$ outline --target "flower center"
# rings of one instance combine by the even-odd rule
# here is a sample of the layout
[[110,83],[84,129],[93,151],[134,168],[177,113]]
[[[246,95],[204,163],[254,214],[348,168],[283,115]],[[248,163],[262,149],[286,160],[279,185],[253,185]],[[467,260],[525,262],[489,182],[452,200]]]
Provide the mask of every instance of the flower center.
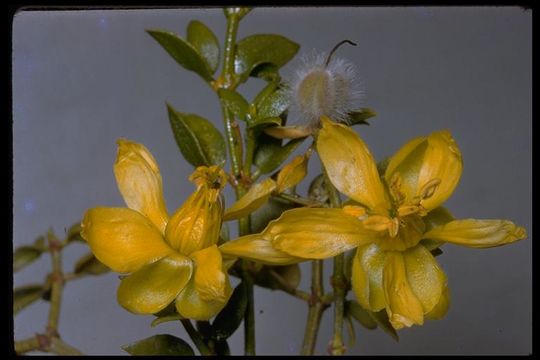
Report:
[[414,246],[420,241],[425,230],[425,225],[422,217],[427,215],[427,211],[422,205],[423,200],[430,198],[435,192],[440,183],[440,179],[435,178],[430,180],[422,186],[415,196],[407,196],[403,190],[401,177],[396,173],[392,178],[388,187],[389,192],[393,201],[393,206],[388,211],[388,215],[383,215],[375,214],[367,216],[363,221],[364,226],[369,229],[378,232],[387,232],[387,236],[383,236],[379,242],[379,246],[385,250],[402,251]]

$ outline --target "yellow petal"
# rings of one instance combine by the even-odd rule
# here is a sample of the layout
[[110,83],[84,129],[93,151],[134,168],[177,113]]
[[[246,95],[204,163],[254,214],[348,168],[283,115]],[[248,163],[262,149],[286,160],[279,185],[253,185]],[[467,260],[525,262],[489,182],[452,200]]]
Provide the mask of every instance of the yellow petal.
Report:
[[305,259],[290,255],[273,247],[269,239],[263,238],[261,234],[250,234],[231,241],[229,241],[220,246],[220,250],[224,254],[231,256],[239,257],[269,265],[287,265],[305,261]]
[[449,131],[444,130],[433,133],[426,137],[415,138],[402,147],[391,159],[385,173],[385,178],[395,198],[396,189],[392,185],[397,181],[407,203],[419,203],[428,211],[435,208],[447,200],[454,190],[458,183],[462,172],[462,160],[460,151]]
[[318,135],[317,142],[317,150],[332,183],[339,191],[382,215],[386,215],[389,204],[377,170],[376,164],[368,148],[361,138],[351,129],[344,125],[335,123],[323,116],[321,120],[323,126]]
[[246,194],[245,194],[228,209],[225,212],[223,219],[225,221],[237,219],[244,217],[256,210],[265,203],[266,203],[271,194],[276,188],[276,182],[269,177],[260,183],[253,185]]
[[193,253],[191,257],[195,263],[195,270],[193,278],[182,292],[177,296],[176,305],[177,310],[183,317],[198,320],[208,320],[219,312],[226,304],[232,294],[232,290],[227,272],[223,267],[221,254],[216,245],[215,245]]
[[430,181],[434,179],[439,179],[440,181],[433,194],[421,202],[422,206],[428,211],[437,207],[447,200],[453,192],[458,183],[462,173],[463,166],[461,153],[454,139],[448,131],[437,131],[428,136],[429,147],[425,154],[424,165],[419,173],[417,191],[417,196],[422,196],[423,191],[428,191]]
[[516,226],[513,222],[506,220],[485,220],[465,219],[451,221],[442,226],[436,227],[424,234],[424,238],[440,241],[476,248],[485,248],[499,246],[527,238],[527,231],[522,227]]
[[421,245],[419,245],[407,250],[403,254],[408,282],[412,291],[416,296],[422,305],[423,313],[428,313],[438,304],[447,282],[446,276],[431,253]]
[[400,148],[389,160],[387,164],[384,176],[395,201],[401,203],[408,199],[407,203],[411,203],[416,191],[418,179],[418,175],[422,167],[425,152],[428,146],[427,137],[418,137],[413,139]]
[[81,236],[86,240],[97,259],[116,272],[125,273],[136,271],[144,265],[158,260],[174,252],[165,242],[159,230],[145,217],[135,210],[124,208],[113,208],[97,207],[88,210],[85,214],[81,224],[82,228]]
[[386,261],[385,251],[381,251],[377,244],[370,244],[358,247],[353,263],[352,274],[352,288],[359,302],[365,309],[376,312],[384,308],[386,304],[382,282],[384,265]]
[[114,172],[118,187],[128,207],[141,213],[148,217],[163,234],[168,220],[168,215],[165,202],[163,197],[162,180],[159,168],[155,159],[144,145],[124,139],[117,140],[118,148],[117,157],[114,166]]
[[173,253],[168,256],[156,262],[146,265],[137,271],[122,280],[117,293],[117,297],[119,304],[131,312],[139,314],[152,314],[161,311],[175,299],[188,282],[192,274],[192,261],[188,258],[177,253]]
[[216,244],[218,240],[222,222],[222,201],[214,189],[210,189],[205,186],[200,186],[175,213],[170,220],[166,228],[165,237],[168,243],[174,248],[184,255],[189,255],[193,252],[207,247]]
[[322,259],[331,257],[363,244],[375,241],[378,235],[372,231],[365,229],[358,219],[345,213],[342,209],[320,208],[298,208],[283,212],[277,220],[271,221],[267,227],[262,233],[263,237],[270,239],[273,247],[288,254],[299,257],[311,259]]
[[277,176],[277,188],[276,190],[279,194],[285,190],[297,185],[299,183],[306,177],[307,173],[307,169],[309,158],[311,154],[311,150],[305,153],[305,154],[295,157],[291,162],[284,166]]
[[425,318],[435,320],[441,319],[445,316],[448,311],[450,303],[450,299],[449,288],[445,286],[440,297],[439,301],[435,307],[429,312],[425,314]]
[[395,329],[400,329],[404,327],[409,327],[414,324],[423,325],[423,308],[421,303],[412,290],[408,281],[404,257],[400,252],[386,252],[386,263],[383,270],[383,287],[387,305],[386,309],[390,322]]

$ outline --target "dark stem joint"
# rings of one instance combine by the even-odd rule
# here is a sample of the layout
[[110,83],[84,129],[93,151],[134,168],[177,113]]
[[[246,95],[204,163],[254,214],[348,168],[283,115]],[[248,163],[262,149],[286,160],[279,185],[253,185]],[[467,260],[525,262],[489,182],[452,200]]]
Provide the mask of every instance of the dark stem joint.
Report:
[[59,338],[60,336],[57,330],[54,328],[50,326],[47,326],[46,329],[46,335],[49,341],[50,341],[50,339],[54,337]]
[[350,285],[346,278],[345,277],[340,275],[335,275],[337,276],[331,276],[330,281],[331,284],[334,289],[338,289],[341,290],[346,291],[349,289]]
[[55,239],[51,239],[49,242],[49,251],[52,252],[59,252],[62,248],[62,243],[59,241]]
[[39,350],[46,352],[47,352],[50,346],[50,336],[42,334],[36,334],[36,337],[38,341],[39,346]]

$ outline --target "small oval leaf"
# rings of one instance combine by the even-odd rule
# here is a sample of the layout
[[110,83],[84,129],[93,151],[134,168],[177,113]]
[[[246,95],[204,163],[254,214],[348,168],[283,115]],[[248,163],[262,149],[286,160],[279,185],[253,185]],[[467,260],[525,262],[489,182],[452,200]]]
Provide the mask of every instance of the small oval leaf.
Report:
[[282,123],[282,119],[279,117],[267,117],[263,118],[256,118],[252,120],[249,121],[248,128],[254,128],[259,126],[278,125],[278,126]]
[[148,34],[152,36],[173,58],[176,62],[186,69],[194,72],[201,76],[205,81],[209,82],[213,80],[211,71],[203,57],[198,52],[193,45],[171,32],[156,30],[146,30]]
[[14,289],[13,298],[13,311],[14,315],[26,307],[42,297],[44,290],[44,285],[36,284],[19,287]]
[[368,312],[368,313],[377,324],[383,331],[391,336],[395,341],[399,341],[399,337],[396,331],[392,326],[389,321],[388,316],[385,309],[382,310],[377,312]]
[[273,64],[269,63],[264,63],[255,67],[252,71],[250,75],[254,77],[260,78],[268,82],[275,82],[280,81],[281,78],[278,72],[279,71],[279,67]]
[[34,246],[23,246],[18,248],[17,248],[13,256],[13,271],[16,272],[20,270],[29,265],[38,259],[42,253],[42,251]]
[[233,90],[223,89],[219,89],[218,92],[219,96],[226,108],[234,114],[236,118],[245,121],[246,117],[249,112],[249,105],[242,95]]
[[257,147],[254,158],[254,163],[257,167],[259,172],[263,174],[270,173],[280,166],[297,147],[303,142],[305,138],[299,138],[290,141],[286,144],[282,146],[277,142],[263,142]]
[[75,265],[74,273],[79,274],[100,275],[106,273],[110,271],[108,267],[102,263],[95,257],[93,253],[90,252],[79,259]]
[[369,312],[365,310],[355,301],[346,301],[345,306],[345,314],[349,315],[360,323],[364,327],[368,329],[373,329],[377,328],[377,323],[372,317]]
[[290,99],[288,94],[286,90],[280,87],[278,87],[272,92],[266,96],[256,105],[257,109],[257,117],[259,118],[278,117],[289,107],[290,103]]
[[193,350],[188,343],[181,339],[167,334],[161,334],[153,336],[135,342],[130,344],[121,346],[123,350],[132,355],[183,355],[194,356],[195,354]]
[[81,237],[80,233],[81,231],[81,226],[79,221],[71,226],[67,232],[67,236],[66,237],[68,243],[75,241],[84,242],[86,241]]
[[212,324],[212,337],[217,340],[224,340],[230,337],[237,330],[243,319],[247,305],[247,296],[246,287],[242,281],[234,290],[227,304],[219,314],[217,315]]
[[285,202],[275,198],[270,198],[264,205],[251,214],[251,224],[250,222],[251,233],[258,233],[263,231],[271,220],[277,219],[284,211],[289,210],[296,206],[289,202]]
[[235,60],[235,71],[239,76],[240,82],[245,82],[253,70],[258,66],[262,64],[269,63],[279,67],[284,65],[293,58],[299,49],[299,45],[283,36],[274,34],[257,34],[246,37],[237,43],[237,48]]
[[271,289],[273,290],[282,288],[281,284],[271,272],[275,272],[286,284],[290,288],[294,289],[298,287],[300,283],[301,279],[301,272],[300,268],[298,264],[293,264],[289,265],[281,266],[276,266],[264,265],[261,270],[257,272],[254,279],[254,283],[259,286]]
[[374,111],[368,108],[362,108],[362,109],[352,112],[348,114],[349,120],[348,122],[350,126],[359,124],[364,125],[370,125],[367,121],[367,119],[371,118],[377,115]]
[[204,165],[208,166],[213,165],[223,165],[226,160],[226,153],[225,142],[221,134],[210,121],[197,115],[177,112],[167,103],[168,114],[171,126],[176,142],[181,152],[187,161],[194,166],[199,166]]
[[217,356],[227,356],[231,355],[229,346],[227,340],[220,340],[215,342],[214,349],[216,353]]
[[165,316],[159,317],[155,319],[151,322],[151,327],[154,327],[162,323],[174,321],[177,321],[183,319],[183,318],[180,314],[176,313],[177,314],[173,314]]
[[220,50],[219,43],[214,33],[203,23],[193,19],[188,25],[187,30],[187,40],[205,60],[213,75],[217,69],[219,64]]

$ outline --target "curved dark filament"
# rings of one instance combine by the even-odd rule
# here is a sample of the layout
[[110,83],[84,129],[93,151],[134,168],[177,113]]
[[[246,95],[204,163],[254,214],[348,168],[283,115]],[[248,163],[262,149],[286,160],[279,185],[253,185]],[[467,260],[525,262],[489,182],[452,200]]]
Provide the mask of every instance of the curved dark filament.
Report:
[[329,54],[327,58],[325,63],[325,67],[329,67],[328,66],[335,51],[342,45],[346,43],[351,44],[349,45],[357,46],[357,44],[349,40],[343,40],[334,46],[334,47]]

